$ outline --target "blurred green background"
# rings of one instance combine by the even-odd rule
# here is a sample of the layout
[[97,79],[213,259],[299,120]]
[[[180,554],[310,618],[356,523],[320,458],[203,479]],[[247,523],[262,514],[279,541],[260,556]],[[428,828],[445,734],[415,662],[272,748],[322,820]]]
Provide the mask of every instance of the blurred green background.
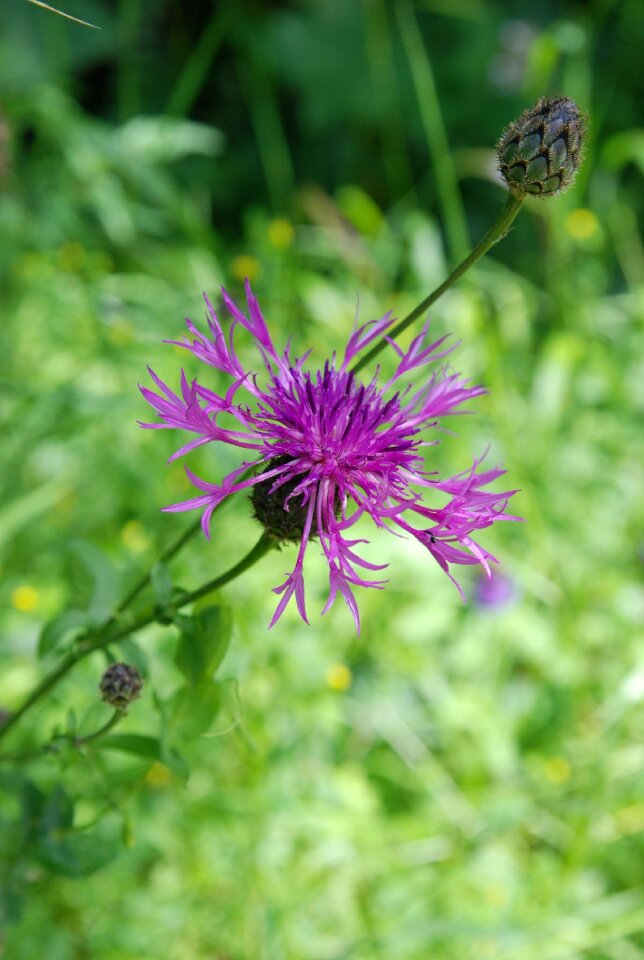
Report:
[[[215,679],[190,690],[175,662],[176,629],[155,626],[113,652],[146,671],[146,689],[120,730],[162,738],[174,752],[161,760],[90,748],[0,769],[2,956],[12,960],[407,960],[485,958],[508,960],[637,960],[644,957],[644,693],[641,434],[644,374],[640,325],[642,253],[637,227],[644,135],[636,129],[643,15],[637,0],[527,3],[485,0],[222,2],[59,0],[65,11],[101,26],[93,31],[20,0],[5,0],[0,11],[0,410],[2,425],[0,525],[0,708],[13,709],[57,656],[35,656],[42,628],[69,607],[102,615],[191,519],[159,512],[189,489],[180,463],[165,466],[177,437],[136,428],[150,414],[137,391],[148,363],[174,384],[185,356],[160,341],[181,335],[185,315],[203,321],[202,293],[252,280],[276,338],[322,358],[345,342],[357,305],[364,320],[392,309],[401,316],[442,279],[502,208],[493,147],[504,125],[543,94],[565,93],[590,112],[591,134],[585,164],[572,191],[555,201],[528,201],[510,235],[432,310],[433,330],[462,340],[454,365],[491,391],[429,457],[442,472],[462,470],[490,444],[490,463],[505,462],[523,524],[500,525],[480,538],[501,560],[509,591],[503,603],[486,604],[475,575],[465,571],[466,606],[436,565],[413,543],[369,532],[372,559],[390,560],[386,591],[362,591],[360,638],[340,601],[324,619],[325,563],[310,553],[308,629],[291,609],[269,633],[275,586],[292,557],[272,555],[224,592],[234,611],[233,640]],[[12,740],[14,749],[40,742],[67,722],[89,732],[109,716],[95,689],[106,660],[97,654],[79,666]],[[190,589],[229,566],[258,534],[242,497],[215,520],[213,542],[195,541],[171,568],[177,582]],[[233,453],[209,448],[190,454],[190,467],[214,480],[238,463]]]

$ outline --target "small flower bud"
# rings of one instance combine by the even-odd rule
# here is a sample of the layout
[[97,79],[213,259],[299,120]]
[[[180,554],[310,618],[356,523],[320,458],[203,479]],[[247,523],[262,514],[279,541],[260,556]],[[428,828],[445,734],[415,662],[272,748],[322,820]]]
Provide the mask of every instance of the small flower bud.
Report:
[[125,710],[130,703],[139,697],[143,683],[141,676],[136,668],[124,663],[116,663],[109,666],[104,673],[100,683],[100,690],[102,694],[102,699],[119,710]]
[[545,197],[555,195],[567,189],[573,181],[581,162],[587,125],[586,118],[575,102],[566,97],[540,98],[535,106],[526,111],[506,128],[498,144],[499,170],[512,191]]

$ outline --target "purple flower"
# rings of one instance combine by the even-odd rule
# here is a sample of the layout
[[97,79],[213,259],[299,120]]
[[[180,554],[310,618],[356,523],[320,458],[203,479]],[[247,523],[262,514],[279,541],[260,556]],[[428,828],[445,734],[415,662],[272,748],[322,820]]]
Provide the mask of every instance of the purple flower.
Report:
[[489,576],[482,576],[478,578],[476,585],[476,602],[481,607],[496,610],[507,606],[516,600],[517,592],[514,582],[509,578],[495,571]]
[[[405,351],[389,340],[399,359],[394,373],[379,387],[376,376],[361,384],[348,368],[357,355],[395,322],[390,314],[353,330],[339,364],[335,354],[316,372],[304,371],[308,354],[295,358],[288,343],[283,353],[277,353],[256,298],[246,280],[247,313],[242,312],[222,288],[223,301],[232,321],[225,335],[207,296],[209,336],[199,332],[189,319],[186,324],[193,338],[174,342],[232,379],[226,394],[221,395],[182,374],[180,393],[175,393],[150,370],[158,392],[142,387],[142,393],[164,422],[140,425],[150,428],[182,428],[195,436],[172,456],[172,460],[203,444],[220,441],[252,452],[240,467],[215,484],[186,472],[199,493],[195,498],[164,508],[169,511],[203,510],[202,527],[208,538],[213,511],[229,494],[251,489],[256,516],[275,540],[299,542],[295,566],[274,592],[281,596],[270,626],[278,620],[294,594],[300,615],[306,621],[303,561],[309,541],[318,538],[329,568],[330,590],[324,613],[331,607],[339,591],[346,600],[359,631],[359,613],[352,587],[382,587],[385,581],[373,579],[373,573],[386,567],[364,560],[355,549],[366,540],[353,538],[354,524],[368,515],[378,528],[409,533],[423,545],[455,584],[450,565],[479,563],[490,577],[489,561],[496,559],[472,539],[472,533],[497,521],[519,519],[505,512],[509,498],[517,491],[493,492],[483,489],[505,473],[501,468],[481,470],[479,459],[467,470],[443,481],[425,470],[421,449],[439,442],[420,439],[423,428],[437,428],[441,416],[461,411],[462,404],[486,392],[443,364],[426,374],[420,387],[404,382],[412,373],[446,356],[453,348],[444,346],[445,337],[428,344],[428,323]],[[243,368],[233,346],[236,327],[242,327],[254,337],[266,370],[266,384],[260,387],[257,375]],[[431,495],[431,506],[421,502],[422,492]],[[237,399],[241,390],[250,398],[250,404]]]

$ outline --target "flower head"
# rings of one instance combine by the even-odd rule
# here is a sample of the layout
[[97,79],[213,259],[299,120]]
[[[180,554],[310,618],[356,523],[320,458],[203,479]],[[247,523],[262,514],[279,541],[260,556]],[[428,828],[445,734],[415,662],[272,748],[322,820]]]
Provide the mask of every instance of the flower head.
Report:
[[140,696],[143,681],[136,667],[123,663],[114,663],[107,668],[102,677],[99,686],[103,700],[119,710],[125,711],[127,706]]
[[[377,527],[415,536],[452,580],[451,565],[481,564],[489,576],[491,555],[472,539],[472,534],[498,520],[517,519],[506,512],[507,501],[515,491],[489,492],[487,486],[505,472],[499,468],[482,470],[477,459],[468,470],[445,480],[425,471],[421,449],[439,441],[424,440],[420,431],[437,428],[442,416],[461,411],[464,403],[486,391],[474,386],[446,365],[435,367],[414,387],[408,377],[446,356],[453,348],[445,345],[446,336],[428,343],[428,324],[405,350],[390,341],[399,361],[386,383],[378,384],[378,373],[368,382],[358,382],[349,368],[355,357],[395,322],[390,314],[353,330],[340,361],[335,354],[316,373],[304,369],[308,355],[294,357],[289,344],[282,353],[277,353],[258,303],[246,281],[247,313],[243,312],[222,289],[222,299],[232,322],[226,335],[207,297],[209,335],[203,334],[188,320],[189,339],[173,341],[232,380],[227,392],[219,394],[182,374],[180,393],[175,393],[150,370],[157,391],[140,388],[163,422],[140,425],[150,428],[181,428],[195,435],[171,460],[205,443],[225,443],[250,452],[250,458],[216,484],[187,472],[199,495],[164,509],[171,511],[202,509],[202,528],[208,537],[213,512],[225,498],[238,491],[251,490],[254,512],[272,538],[299,543],[295,564],[283,583],[273,589],[281,597],[270,625],[276,622],[294,595],[301,617],[306,621],[303,563],[308,544],[318,539],[329,568],[329,597],[323,612],[330,608],[339,592],[345,598],[359,630],[359,615],[353,587],[383,587],[384,581],[373,578],[385,566],[366,561],[355,549],[365,541],[354,536],[353,528],[359,519],[369,516]],[[258,375],[243,368],[233,344],[239,326],[254,337],[266,371],[265,384],[260,386]],[[421,501],[423,491],[431,497],[430,505]],[[237,399],[242,390],[247,400]]]
[[525,112],[505,129],[498,144],[499,168],[502,175],[512,190],[520,194],[527,193],[545,198],[565,191],[572,183],[582,160],[587,128],[587,118],[574,101],[566,97],[539,98],[533,107]]
[[490,610],[499,610],[512,604],[517,598],[517,587],[511,579],[495,571],[491,577],[480,576],[476,584],[476,601],[479,606]]

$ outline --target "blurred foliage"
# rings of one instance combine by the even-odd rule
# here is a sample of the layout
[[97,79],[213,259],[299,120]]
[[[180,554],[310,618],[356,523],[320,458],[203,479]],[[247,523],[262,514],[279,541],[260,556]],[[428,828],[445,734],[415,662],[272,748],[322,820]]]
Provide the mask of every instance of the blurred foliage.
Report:
[[[644,135],[636,129],[640,7],[634,0],[495,4],[491,0],[224,2],[67,1],[64,11],[102,27],[92,31],[19,0],[7,0],[0,10],[0,405],[3,451],[0,511],[1,709],[15,709],[36,680],[91,624],[100,621],[187,521],[158,511],[188,488],[180,465],[165,466],[173,438],[136,428],[149,415],[135,388],[148,363],[172,381],[185,358],[159,341],[179,335],[184,316],[203,317],[201,293],[252,278],[276,334],[321,358],[346,340],[358,299],[362,318],[405,311],[442,280],[467,236],[476,241],[501,207],[492,146],[504,125],[541,94],[564,92],[590,111],[592,137],[576,188],[556,202],[529,202],[508,238],[432,311],[434,329],[462,339],[456,365],[491,392],[430,457],[441,470],[460,470],[491,441],[490,460],[506,462],[525,523],[491,531],[485,542],[500,558],[511,587],[500,606],[486,606],[472,577],[466,607],[435,565],[409,542],[372,534],[372,557],[390,560],[388,587],[360,595],[364,627],[359,639],[340,605],[309,629],[291,612],[269,633],[276,555],[195,610],[126,640],[109,654],[136,664],[146,678],[143,696],[108,738],[82,743],[109,718],[96,689],[107,659],[98,653],[75,669],[5,749],[25,759],[0,767],[0,955],[9,959],[348,960],[490,957],[511,960],[635,960],[644,956],[644,697],[641,433],[644,372],[641,349],[642,251],[637,227]],[[257,533],[242,499],[220,515],[212,544],[196,540],[171,566],[156,568],[152,586],[158,604],[228,568]],[[213,477],[236,465],[225,451],[198,450],[190,466]],[[326,571],[310,557],[311,611],[324,605]]]

